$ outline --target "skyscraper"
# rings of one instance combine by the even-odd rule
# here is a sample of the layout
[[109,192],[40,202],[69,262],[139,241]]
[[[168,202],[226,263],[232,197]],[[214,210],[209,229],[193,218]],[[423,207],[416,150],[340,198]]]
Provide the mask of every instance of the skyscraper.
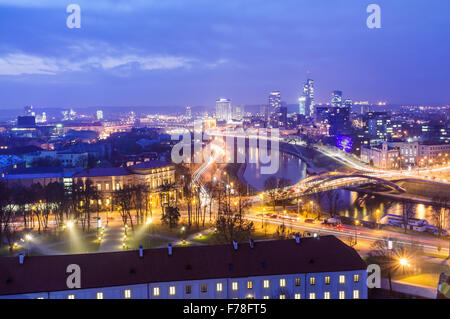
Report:
[[342,91],[334,91],[332,92],[331,105],[333,107],[339,107],[339,108],[343,106],[342,101]]
[[303,87],[303,91],[302,95],[299,99],[299,113],[302,115],[309,117],[313,117],[314,113],[314,81],[311,79],[307,79],[307,80]]
[[190,106],[186,106],[186,113],[185,115],[187,119],[192,119],[192,111]]
[[234,107],[233,120],[238,121],[242,121],[243,117],[243,107],[241,106],[236,106]]
[[269,93],[269,104],[270,110],[268,111],[272,112],[276,109],[281,106],[281,93],[278,91],[273,91]]
[[103,111],[101,110],[97,110],[96,113],[96,117],[98,121],[104,120],[103,119]]
[[231,100],[229,99],[219,98],[221,99],[216,100],[216,121],[224,122],[228,122],[232,120],[232,115]]

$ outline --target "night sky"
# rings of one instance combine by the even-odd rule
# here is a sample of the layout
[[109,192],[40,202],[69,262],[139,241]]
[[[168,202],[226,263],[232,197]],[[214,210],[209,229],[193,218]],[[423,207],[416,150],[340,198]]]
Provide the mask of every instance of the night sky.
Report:
[[[194,105],[213,106],[217,97],[231,98],[234,104],[250,104],[267,103],[268,91],[280,89],[284,102],[296,103],[302,85],[308,76],[315,79],[317,102],[328,102],[332,90],[342,90],[345,98],[403,104],[450,104],[450,1],[444,0],[142,0],[0,0],[0,108],[21,108],[28,103],[40,107],[137,106]],[[69,29],[66,25],[66,5],[77,2],[81,7],[81,29]],[[366,8],[371,2],[381,5],[382,29],[368,29]]]

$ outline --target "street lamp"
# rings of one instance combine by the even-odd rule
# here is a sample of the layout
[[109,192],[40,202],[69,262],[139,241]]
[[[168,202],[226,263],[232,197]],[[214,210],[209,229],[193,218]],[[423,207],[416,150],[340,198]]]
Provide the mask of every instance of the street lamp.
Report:
[[356,246],[358,242],[357,239],[357,229],[356,225],[357,227],[360,223],[359,220],[356,220],[355,223],[355,244]]

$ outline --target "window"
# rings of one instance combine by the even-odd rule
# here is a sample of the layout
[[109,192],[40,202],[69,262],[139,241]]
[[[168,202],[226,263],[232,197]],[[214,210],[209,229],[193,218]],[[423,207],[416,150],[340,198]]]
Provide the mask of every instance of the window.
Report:
[[109,191],[109,185],[107,182],[105,185],[105,190],[108,191]]
[[325,284],[328,285],[330,284],[330,278],[331,277],[327,276],[325,278]]
[[233,291],[237,291],[238,289],[238,282],[233,282],[232,285],[232,289]]
[[69,295],[68,294],[67,299],[75,299],[75,295]]
[[103,292],[97,292],[96,297],[96,299],[104,299]]
[[297,293],[298,294],[295,294],[294,298],[297,299],[301,299],[301,294]]
[[[186,294],[191,294],[191,285],[187,285],[185,288]],[[203,284],[202,286],[202,291],[203,289]]]
[[286,280],[284,279],[280,279],[280,287],[285,287],[286,285]]
[[131,290],[128,289],[124,291],[124,298],[129,299],[131,298]]
[[282,299],[286,299],[286,295],[282,294],[281,294],[279,298]]
[[353,290],[353,299],[359,299],[359,290]]
[[206,293],[207,291],[207,284],[202,284],[201,287],[201,291],[202,293]]
[[296,278],[295,281],[295,286],[300,286],[301,280],[300,282],[300,278]]
[[263,299],[269,299],[269,296],[264,296]]
[[153,296],[158,296],[160,295],[160,291],[159,287],[154,287],[153,290]]
[[309,299],[316,299],[316,294],[314,293],[310,293],[309,295]]
[[247,289],[253,289],[253,282],[251,281],[247,281]]
[[216,288],[217,292],[222,292],[222,283],[217,283]]
[[324,299],[330,299],[330,292],[325,292],[324,295]]
[[339,299],[345,299],[345,291],[339,291]]
[[270,287],[269,280],[264,280],[263,285],[264,288],[269,288]]
[[313,285],[311,286],[315,285],[315,277],[310,277],[310,285]]
[[97,187],[98,191],[101,191],[101,184],[97,184]]
[[339,283],[341,284],[345,284],[345,276],[344,275],[340,275],[339,278]]
[[354,277],[354,282],[357,283],[359,282],[359,274],[355,274]]
[[170,286],[169,289],[169,295],[170,295],[172,296],[176,294],[176,290],[175,286]]

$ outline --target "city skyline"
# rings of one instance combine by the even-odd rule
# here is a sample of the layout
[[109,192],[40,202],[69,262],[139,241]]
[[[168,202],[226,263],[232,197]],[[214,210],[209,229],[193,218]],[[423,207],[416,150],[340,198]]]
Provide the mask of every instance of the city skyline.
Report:
[[322,1],[312,4],[306,1],[290,1],[281,5],[272,1],[254,1],[244,4],[231,1],[211,4],[206,1],[195,1],[187,5],[175,0],[162,3],[133,1],[126,5],[118,5],[106,0],[94,4],[84,1],[77,1],[81,8],[81,29],[67,29],[66,24],[68,2],[44,1],[39,2],[2,0],[0,4],[1,26],[3,30],[0,52],[0,82],[3,88],[0,98],[0,109],[22,108],[30,104],[40,107],[61,107],[177,105],[200,105],[212,107],[218,97],[227,96],[239,105],[254,104],[267,104],[267,94],[275,89],[281,91],[284,102],[295,104],[302,93],[300,89],[307,78],[314,78],[316,104],[328,102],[332,91],[340,90],[353,100],[385,101],[394,104],[446,105],[450,100],[446,78],[450,62],[444,58],[450,47],[445,38],[449,23],[445,15],[450,4],[434,1],[423,3],[409,3],[407,16],[403,4],[378,1],[382,11],[382,29],[368,29],[365,24],[367,3],[350,4],[345,1]]

